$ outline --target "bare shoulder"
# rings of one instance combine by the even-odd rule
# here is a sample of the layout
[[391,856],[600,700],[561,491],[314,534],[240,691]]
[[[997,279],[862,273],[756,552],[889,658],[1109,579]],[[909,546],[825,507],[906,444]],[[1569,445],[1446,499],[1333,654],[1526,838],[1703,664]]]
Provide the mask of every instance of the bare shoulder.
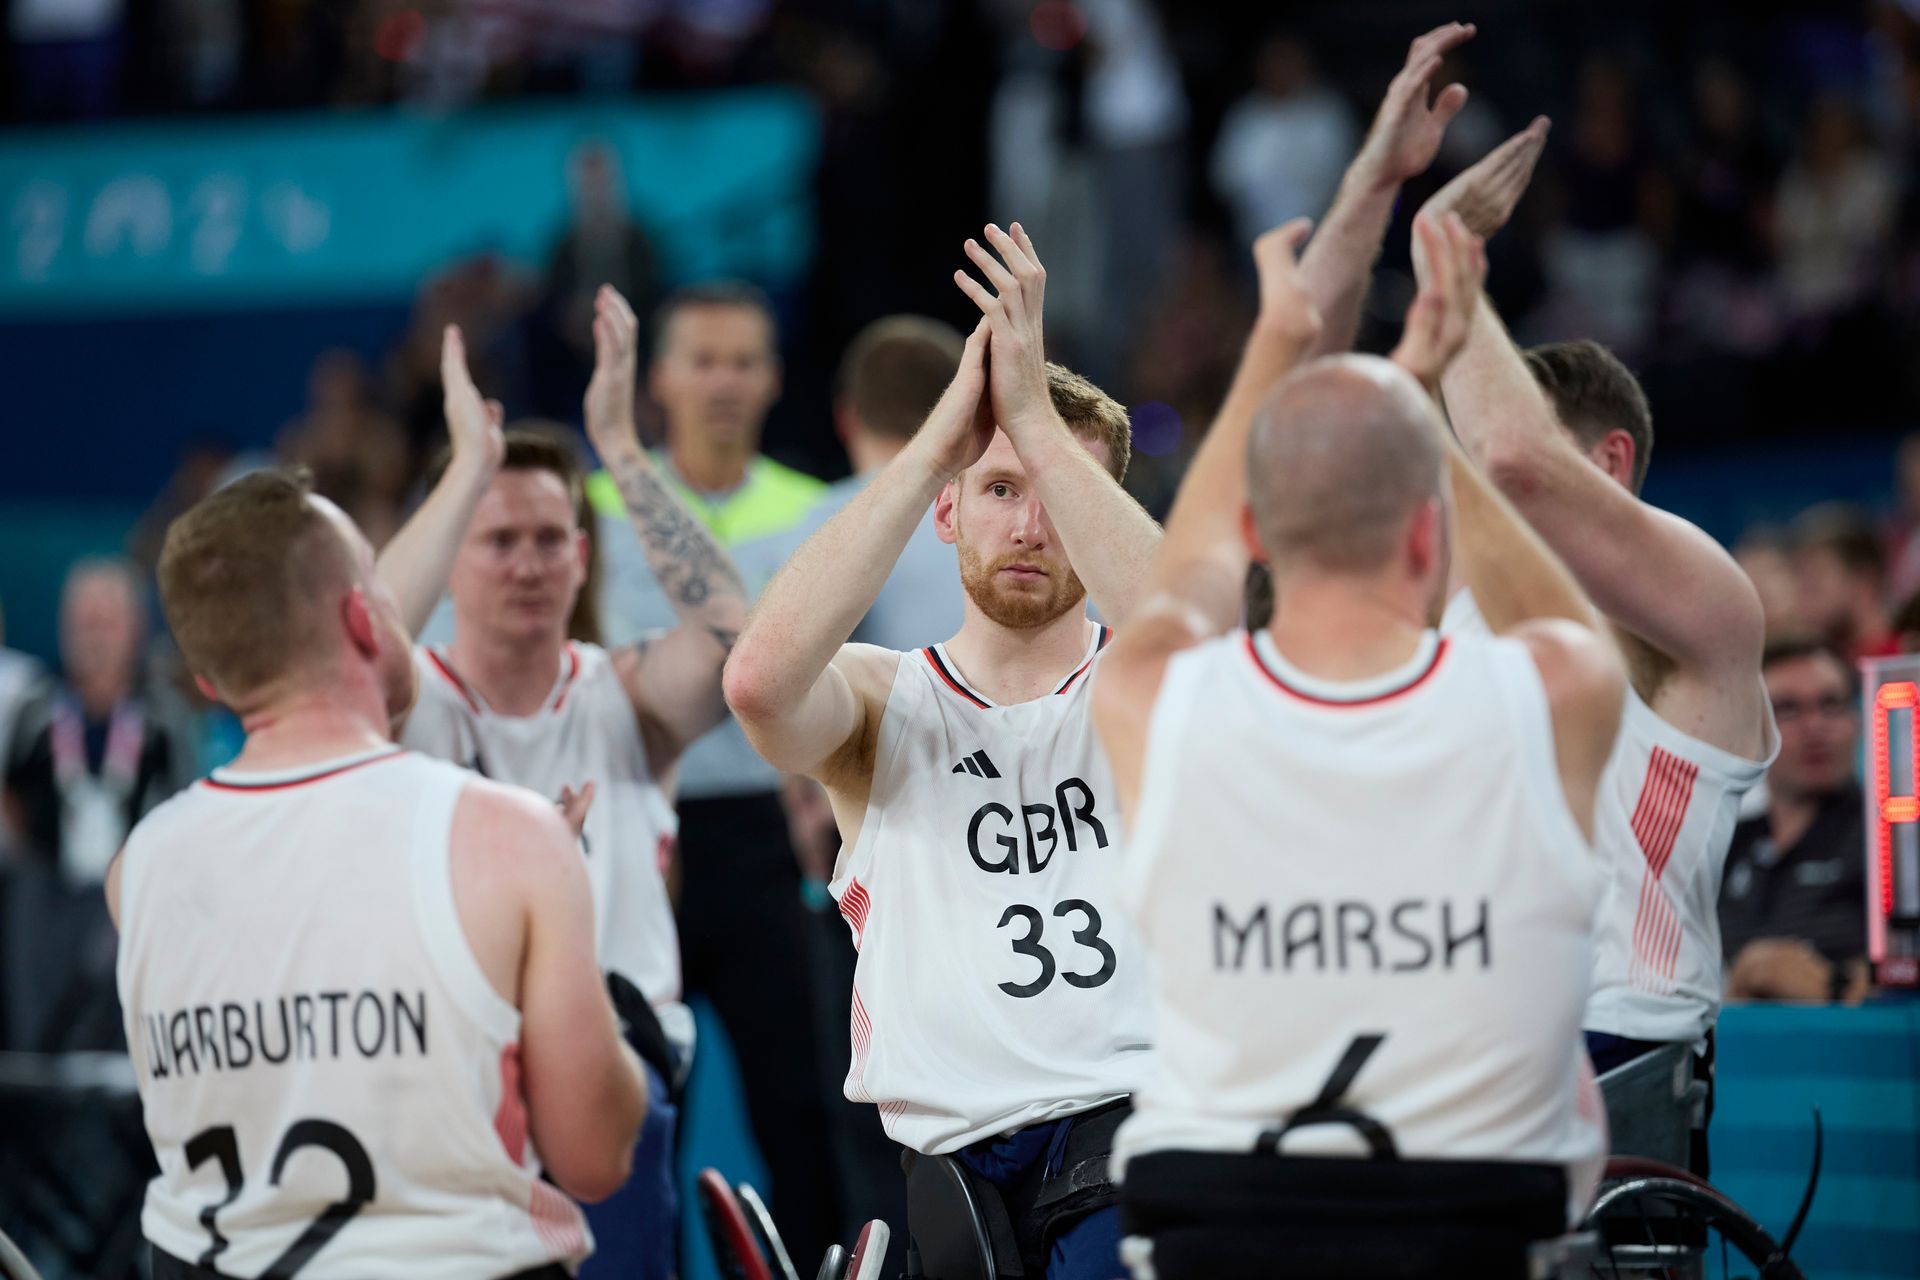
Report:
[[843,675],[856,695],[868,700],[876,698],[883,702],[892,687],[902,654],[898,651],[870,644],[849,643],[842,646],[832,663]]
[[1118,630],[1103,659],[1095,690],[1096,710],[1150,695],[1157,690],[1168,660],[1175,654],[1211,638],[1214,630],[1201,610],[1180,596],[1161,591],[1142,603],[1133,616]]
[[555,805],[531,790],[475,777],[464,784],[454,812],[452,836],[456,865],[470,867],[484,875],[517,882],[521,874],[538,876],[560,865],[578,862],[573,837]]
[[1611,706],[1615,715],[1626,685],[1620,652],[1608,636],[1568,619],[1539,617],[1522,623],[1507,633],[1526,647],[1539,672],[1550,703],[1556,708],[1588,705],[1598,711]]

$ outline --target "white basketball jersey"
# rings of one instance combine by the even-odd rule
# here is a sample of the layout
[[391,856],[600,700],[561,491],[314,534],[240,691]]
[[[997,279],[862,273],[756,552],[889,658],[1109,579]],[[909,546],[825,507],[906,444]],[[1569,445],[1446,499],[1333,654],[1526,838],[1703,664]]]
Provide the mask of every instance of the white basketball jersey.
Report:
[[[1344,1057],[1365,1056],[1339,1103],[1382,1124],[1402,1158],[1514,1160],[1565,1165],[1576,1214],[1590,1192],[1605,1150],[1605,1120],[1580,1035],[1600,874],[1560,788],[1547,698],[1529,653],[1515,641],[1427,636],[1409,663],[1372,681],[1334,684],[1303,674],[1282,659],[1265,633],[1236,632],[1173,657],[1153,712],[1125,885],[1128,907],[1149,950],[1157,1049],[1153,1073],[1116,1141],[1118,1161],[1153,1150],[1244,1151],[1318,1099]],[[1285,1154],[1367,1154],[1352,1127],[1316,1124],[1288,1132],[1278,1148]]]
[[901,654],[878,735],[871,794],[859,840],[842,853],[831,888],[858,946],[847,1098],[878,1103],[887,1135],[915,1151],[937,1154],[1047,1119],[1081,1112],[1135,1090],[1150,1048],[1142,950],[1120,907],[1119,890],[1123,830],[1107,763],[1092,731],[1088,686],[1108,629],[1094,626],[1085,661],[1053,694],[1010,706],[994,705],[964,680],[941,646]]
[[402,744],[557,800],[563,787],[595,782],[596,794],[586,820],[583,842],[594,896],[596,949],[602,967],[626,975],[652,1003],[668,1037],[683,1055],[693,1047],[693,1019],[682,1000],[677,930],[663,874],[672,856],[678,818],[650,771],[634,710],[605,649],[588,643],[568,643],[555,686],[541,709],[523,718],[498,714],[454,669],[444,649],[422,646],[415,650],[420,696],[402,732]]
[[520,1013],[490,986],[469,946],[453,900],[448,839],[456,800],[469,775],[442,762],[390,748],[278,774],[219,771],[160,806],[131,832],[122,856],[118,987],[148,1131],[159,1165],[141,1216],[145,1237],[168,1255],[231,1275],[331,1280],[474,1280],[586,1257],[592,1242],[577,1205],[539,1177],[519,1078]]
[[[1723,989],[1721,944],[1717,908],[1722,874],[1743,798],[1766,774],[1779,743],[1765,696],[1768,751],[1763,761],[1747,760],[1686,734],[1660,717],[1632,688],[1627,689],[1619,734],[1596,795],[1594,843],[1606,878],[1596,927],[1593,989],[1583,1024],[1587,1029],[1639,1040],[1700,1043],[1715,1022]],[[1461,591],[1450,601],[1443,626],[1451,632],[1487,631],[1469,592]]]

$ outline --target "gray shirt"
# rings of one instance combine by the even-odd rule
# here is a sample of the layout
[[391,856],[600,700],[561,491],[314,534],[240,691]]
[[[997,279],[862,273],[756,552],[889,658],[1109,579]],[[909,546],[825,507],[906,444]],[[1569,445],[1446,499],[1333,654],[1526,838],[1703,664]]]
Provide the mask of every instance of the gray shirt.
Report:
[[[929,509],[912,535],[872,607],[853,634],[852,640],[904,652],[944,641],[957,634],[963,620],[962,591],[955,548],[941,541],[934,527],[933,512]],[[852,476],[832,484],[792,535],[794,548],[846,506],[872,481],[872,474]]]

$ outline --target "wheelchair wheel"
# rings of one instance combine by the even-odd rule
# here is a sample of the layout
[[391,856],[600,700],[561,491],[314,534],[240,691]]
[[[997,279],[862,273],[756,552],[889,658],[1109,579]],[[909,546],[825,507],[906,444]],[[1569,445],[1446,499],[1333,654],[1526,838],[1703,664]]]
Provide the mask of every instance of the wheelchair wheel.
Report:
[[864,1226],[858,1236],[844,1272],[845,1280],[880,1280],[891,1239],[890,1227],[882,1220],[873,1219]]
[[0,1232],[0,1280],[41,1280],[40,1274],[7,1236],[4,1232]]
[[746,1212],[734,1190],[717,1170],[709,1168],[702,1171],[696,1180],[696,1192],[718,1270],[724,1280],[774,1280],[773,1272],[762,1250]]
[[[1721,1253],[1711,1238],[1717,1234],[1725,1246],[1757,1269],[1758,1280],[1805,1280],[1802,1272],[1775,1240],[1737,1204],[1707,1183],[1675,1170],[1672,1174],[1647,1173],[1604,1184],[1589,1220],[1605,1239],[1595,1277],[1684,1277],[1705,1275],[1704,1265]],[[1692,1238],[1676,1237],[1675,1228],[1693,1228]]]
[[752,1226],[777,1280],[799,1280],[797,1271],[763,1200],[750,1184],[743,1182],[736,1184],[736,1194]]

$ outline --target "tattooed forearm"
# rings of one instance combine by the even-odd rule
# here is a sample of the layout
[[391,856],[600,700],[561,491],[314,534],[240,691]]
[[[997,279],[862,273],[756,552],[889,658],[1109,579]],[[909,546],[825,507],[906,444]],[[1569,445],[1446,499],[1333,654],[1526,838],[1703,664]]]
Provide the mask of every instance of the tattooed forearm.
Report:
[[684,623],[699,626],[729,651],[746,619],[746,591],[739,573],[709,531],[679,501],[644,457],[635,452],[607,460],[653,573]]

